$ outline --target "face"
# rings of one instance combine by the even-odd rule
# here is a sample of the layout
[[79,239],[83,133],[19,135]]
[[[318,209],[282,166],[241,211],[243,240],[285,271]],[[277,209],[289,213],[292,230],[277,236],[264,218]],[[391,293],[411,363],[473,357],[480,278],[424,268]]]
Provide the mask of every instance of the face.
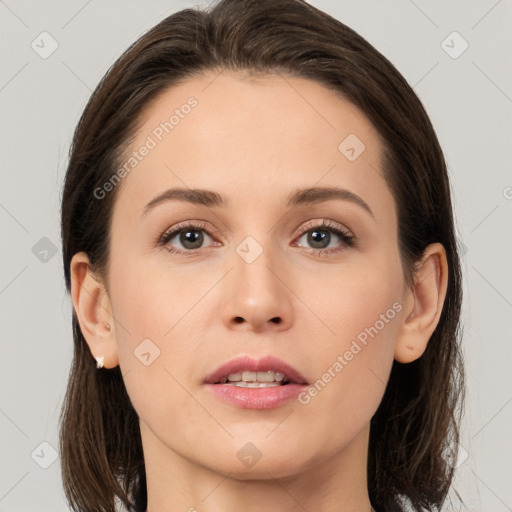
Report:
[[[367,435],[369,422],[381,401],[393,360],[394,347],[407,291],[398,253],[396,205],[383,176],[381,158],[382,146],[374,127],[360,110],[320,84],[302,78],[274,76],[253,80],[227,72],[191,79],[166,91],[149,107],[128,152],[124,175],[113,210],[109,278],[109,295],[116,324],[117,349],[126,387],[140,420],[144,448],[165,457],[178,455],[195,464],[243,479],[266,475],[283,476],[323,463],[344,452]],[[219,367],[239,357],[246,357],[246,370],[275,370],[293,374],[289,384],[258,388],[204,383]],[[213,192],[223,202],[189,202],[182,196],[153,201],[172,187]],[[300,190],[320,187],[343,190],[336,195],[300,194]],[[224,368],[224,373],[243,373],[243,367]],[[257,458],[257,464],[244,463],[246,454]],[[245,376],[250,381],[263,379],[267,374]]]

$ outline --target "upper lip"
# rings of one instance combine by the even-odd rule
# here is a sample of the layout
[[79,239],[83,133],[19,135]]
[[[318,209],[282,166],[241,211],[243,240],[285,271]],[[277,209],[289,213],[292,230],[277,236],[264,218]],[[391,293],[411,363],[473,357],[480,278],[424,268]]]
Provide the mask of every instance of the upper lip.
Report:
[[280,359],[273,356],[268,355],[258,359],[251,358],[250,356],[242,356],[231,360],[217,368],[216,370],[205,378],[204,383],[211,384],[219,383],[222,378],[226,377],[230,374],[246,370],[255,372],[262,371],[273,371],[283,373],[291,383],[307,384],[306,379],[294,368]]

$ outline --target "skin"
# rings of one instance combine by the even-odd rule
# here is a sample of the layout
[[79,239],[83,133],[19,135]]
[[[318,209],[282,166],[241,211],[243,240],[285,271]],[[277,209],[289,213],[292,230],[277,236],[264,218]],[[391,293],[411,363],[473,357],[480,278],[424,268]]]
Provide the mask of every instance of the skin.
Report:
[[[256,79],[225,71],[191,79],[166,91],[148,108],[129,151],[139,148],[156,127],[193,95],[199,103],[121,182],[112,217],[110,267],[104,280],[89,269],[87,254],[79,253],[72,258],[72,300],[92,356],[104,355],[105,370],[120,365],[131,401],[139,415],[148,486],[149,512],[200,511],[312,510],[353,512],[370,511],[366,475],[370,421],[383,396],[394,358],[405,364],[421,356],[439,319],[446,293],[447,267],[445,251],[439,243],[429,246],[410,286],[405,281],[398,250],[396,205],[382,173],[380,136],[365,115],[353,105],[315,81],[288,76],[269,76]],[[222,364],[239,355],[258,357],[270,354],[285,360],[314,384],[358,336],[396,303],[401,309],[307,405],[294,401],[266,411],[242,409],[222,402],[204,388],[202,380]],[[169,228],[188,219],[207,222],[203,245],[195,255],[172,254],[154,241]],[[214,190],[228,199],[229,207],[210,207],[177,201],[163,203],[142,216],[144,206],[161,192],[173,186]],[[363,198],[374,215],[355,203],[339,199],[286,208],[285,199],[294,189],[315,186],[339,186]],[[351,231],[357,244],[349,247],[333,233],[324,246],[335,252],[321,255],[301,229],[321,223],[324,219]],[[337,148],[350,133],[365,143],[365,151],[351,162]],[[247,236],[253,237],[264,252],[249,265],[235,250]],[[160,355],[147,367],[133,353],[146,337],[160,349]],[[251,468],[241,463],[236,453],[250,441],[263,454]],[[172,239],[173,247],[186,251],[178,236]]]

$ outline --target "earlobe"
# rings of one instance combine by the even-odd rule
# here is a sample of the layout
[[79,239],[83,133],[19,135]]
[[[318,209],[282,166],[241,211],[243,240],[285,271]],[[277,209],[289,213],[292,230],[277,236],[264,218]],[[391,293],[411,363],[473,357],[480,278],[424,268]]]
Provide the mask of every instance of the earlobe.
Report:
[[430,338],[438,323],[442,312],[447,290],[448,276],[448,267],[445,248],[439,243],[435,243],[428,246],[414,274],[414,284],[404,299],[405,306],[401,329],[395,345],[395,360],[402,363],[409,363],[419,358],[425,351]]
[[112,368],[119,364],[115,334],[115,323],[112,316],[112,310],[109,297],[103,282],[95,276],[90,267],[89,258],[85,252],[75,253],[70,263],[71,285],[71,294],[74,310],[78,320],[81,331],[99,368],[103,367]]

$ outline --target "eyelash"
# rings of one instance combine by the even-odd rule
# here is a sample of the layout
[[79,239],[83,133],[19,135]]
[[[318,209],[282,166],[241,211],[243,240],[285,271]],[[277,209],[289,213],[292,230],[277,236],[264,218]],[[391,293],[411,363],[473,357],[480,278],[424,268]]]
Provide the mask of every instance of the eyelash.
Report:
[[[190,221],[178,225],[167,231],[162,234],[157,241],[157,245],[164,246],[168,252],[175,254],[179,254],[188,256],[192,256],[198,253],[204,249],[188,250],[183,250],[177,249],[169,245],[169,241],[182,232],[191,231],[205,231],[211,238],[212,236],[206,228],[207,222],[198,222]],[[329,231],[339,237],[346,246],[351,247],[355,246],[355,236],[349,231],[340,227],[329,220],[323,220],[320,224],[313,222],[306,225],[297,238],[299,239],[305,234],[311,231],[317,230],[322,231]],[[317,255],[328,254],[335,252],[339,252],[344,249],[337,248],[325,249],[310,249],[309,250]]]

